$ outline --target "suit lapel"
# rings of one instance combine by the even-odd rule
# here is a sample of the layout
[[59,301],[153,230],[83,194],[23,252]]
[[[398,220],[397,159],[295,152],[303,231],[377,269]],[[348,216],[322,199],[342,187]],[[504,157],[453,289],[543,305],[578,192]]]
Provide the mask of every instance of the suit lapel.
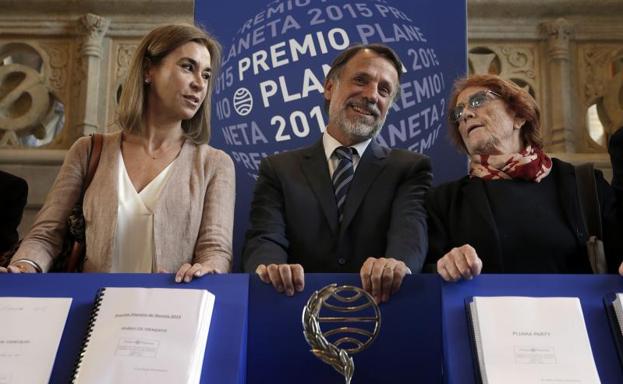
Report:
[[373,139],[361,158],[356,170],[354,176],[346,201],[343,221],[341,225],[341,232],[349,226],[373,182],[377,177],[385,165],[385,161],[387,154],[379,144]]
[[311,189],[316,197],[329,224],[331,231],[335,233],[338,229],[337,214],[337,207],[331,179],[330,180],[328,166],[321,139],[303,154],[303,160],[301,165],[303,173],[307,180]]

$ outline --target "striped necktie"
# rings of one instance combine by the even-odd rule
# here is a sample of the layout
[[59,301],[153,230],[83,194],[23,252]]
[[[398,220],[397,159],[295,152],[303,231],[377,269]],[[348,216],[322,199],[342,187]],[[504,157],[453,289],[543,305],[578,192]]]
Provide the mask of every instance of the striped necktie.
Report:
[[343,218],[347,194],[354,175],[353,161],[352,157],[355,152],[356,155],[356,149],[341,146],[335,149],[334,154],[338,157],[339,161],[337,167],[334,172],[332,178],[337,205],[339,223],[341,223]]

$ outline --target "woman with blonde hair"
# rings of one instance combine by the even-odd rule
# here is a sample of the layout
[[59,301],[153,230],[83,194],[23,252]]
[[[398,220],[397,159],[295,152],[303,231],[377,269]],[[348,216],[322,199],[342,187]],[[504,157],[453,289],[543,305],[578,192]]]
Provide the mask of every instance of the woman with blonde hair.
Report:
[[[159,27],[150,32],[142,41],[135,52],[122,93],[118,112],[121,131],[104,135],[99,164],[83,200],[86,242],[85,272],[176,272],[176,282],[188,281],[208,273],[225,273],[231,269],[233,216],[235,192],[234,166],[230,157],[223,152],[209,146],[212,85],[221,59],[221,48],[216,40],[196,26],[180,24]],[[4,272],[46,272],[61,249],[67,218],[80,196],[87,169],[90,139],[85,137],[78,140],[69,150],[58,176],[30,232]]]

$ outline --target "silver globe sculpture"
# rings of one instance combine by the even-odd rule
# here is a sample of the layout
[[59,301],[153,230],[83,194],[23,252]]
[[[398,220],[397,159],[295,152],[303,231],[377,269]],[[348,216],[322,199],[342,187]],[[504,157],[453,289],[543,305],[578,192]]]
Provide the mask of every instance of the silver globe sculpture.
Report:
[[[350,384],[354,371],[354,363],[351,356],[368,348],[378,335],[381,323],[380,309],[370,294],[358,287],[346,285],[342,286],[331,284],[313,293],[303,310],[302,317],[302,322],[305,339],[311,347],[311,351],[317,358],[330,365],[337,371],[344,376],[346,384]],[[321,323],[331,325],[321,329]]]

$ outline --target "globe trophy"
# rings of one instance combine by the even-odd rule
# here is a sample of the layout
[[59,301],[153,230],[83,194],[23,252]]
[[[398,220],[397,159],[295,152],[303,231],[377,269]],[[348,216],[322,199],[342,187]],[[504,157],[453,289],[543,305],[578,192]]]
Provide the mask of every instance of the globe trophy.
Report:
[[[358,287],[346,285],[342,286],[331,284],[313,293],[303,310],[302,317],[303,332],[313,354],[325,363],[330,364],[333,368],[344,376],[346,384],[350,384],[354,371],[354,363],[351,355],[365,350],[374,340],[378,334],[381,323],[381,317],[379,308],[370,294]],[[321,329],[321,323],[333,325],[333,328],[326,330]]]

